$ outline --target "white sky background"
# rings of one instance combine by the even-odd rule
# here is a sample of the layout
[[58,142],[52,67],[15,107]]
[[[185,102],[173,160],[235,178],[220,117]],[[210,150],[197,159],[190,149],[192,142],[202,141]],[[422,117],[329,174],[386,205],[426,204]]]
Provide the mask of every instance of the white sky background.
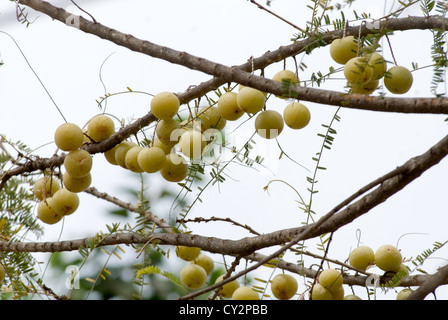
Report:
[[[28,8],[30,19],[39,18],[28,28],[14,21],[15,7],[12,2],[4,1],[0,5],[0,29],[14,37],[68,121],[83,125],[99,111],[96,100],[105,93],[99,78],[100,65],[110,56],[102,68],[102,78],[109,93],[125,91],[126,87],[155,94],[161,91],[183,92],[190,86],[208,80],[210,76],[137,53],[66,26]],[[288,43],[296,30],[244,0],[111,1],[78,1],[80,5],[104,25],[149,41],[193,54],[227,65],[243,64],[251,56],[257,57]],[[421,154],[445,136],[447,131],[446,116],[389,114],[343,109],[339,114],[343,120],[334,127],[338,131],[333,149],[324,153],[322,165],[329,169],[318,174],[318,193],[313,200],[314,211],[324,214],[361,187],[405,162],[411,157]],[[432,247],[433,242],[446,240],[446,181],[447,163],[446,159],[395,196],[335,234],[329,253],[330,258],[345,260],[351,249],[357,245],[356,229],[360,229],[362,243],[375,249],[383,244],[398,244],[404,257],[411,258]],[[262,233],[296,226],[306,218],[296,204],[297,195],[284,184],[273,183],[267,193],[263,189],[271,179],[282,179],[295,187],[308,200],[306,176],[311,174],[284,157],[279,161],[270,162],[272,175],[232,164],[229,169],[230,176],[222,186],[208,189],[188,217],[229,217]],[[12,140],[21,140],[36,150],[40,156],[51,156],[56,149],[52,143],[54,129],[64,121],[11,40],[0,33],[0,53],[5,65],[0,68],[1,99],[0,131]],[[310,159],[320,150],[321,140],[316,134],[324,131],[321,125],[329,122],[336,109],[332,106],[307,103],[312,113],[312,121],[307,128],[296,132],[287,127],[279,138],[280,143],[289,156],[313,171],[315,162]],[[67,218],[61,235],[61,225],[45,226],[48,233],[42,240],[68,239],[89,236],[113,221],[105,221],[106,211],[112,207],[83,193],[81,207],[75,214]],[[423,66],[430,63],[431,32],[410,31],[390,37],[397,62],[409,68],[414,61]],[[120,195],[122,185],[138,188],[138,180],[120,168],[109,165],[100,154],[94,157],[93,186],[112,195]],[[149,111],[149,95],[127,94],[108,99],[107,111],[127,120],[141,116]],[[270,9],[303,28],[311,14],[302,1],[273,1]],[[327,73],[329,66],[339,67],[331,60],[327,48],[314,50],[312,55],[302,57],[308,68],[298,76],[306,81],[313,72]],[[191,225],[193,231],[203,235],[237,239],[248,234],[243,230],[224,223]],[[414,86],[406,96],[430,96],[431,67],[414,73]],[[375,8],[370,1],[358,0],[354,10],[369,12],[375,17],[383,15],[383,1]],[[430,272],[445,264],[448,250],[444,248],[435,254],[424,269]],[[236,136],[228,136],[241,146],[241,137],[250,136],[254,127],[249,121]],[[322,87],[334,90],[344,90],[344,80],[329,80]],[[281,111],[286,101],[271,97],[266,107]],[[81,15],[69,1],[51,1],[56,5]],[[266,69],[266,76],[271,76],[284,66],[280,63]],[[161,188],[162,180],[154,175],[148,188]],[[153,205],[154,213],[165,217],[166,206]],[[257,151],[263,152],[263,146],[270,142],[256,137]],[[279,154],[273,143],[269,148],[276,159]],[[438,289],[439,299],[448,293],[446,289]],[[390,50],[385,46],[385,58],[391,59]],[[345,11],[348,18],[353,18],[351,7]],[[405,14],[421,15],[418,9]],[[391,1],[386,2],[386,12],[390,11]],[[293,61],[289,58],[287,65],[293,69]],[[311,242],[308,250],[316,252]]]

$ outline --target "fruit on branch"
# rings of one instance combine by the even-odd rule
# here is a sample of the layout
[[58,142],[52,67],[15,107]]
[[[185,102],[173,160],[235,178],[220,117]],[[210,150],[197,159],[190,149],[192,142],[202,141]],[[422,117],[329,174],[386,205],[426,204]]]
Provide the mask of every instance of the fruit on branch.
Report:
[[309,110],[306,106],[301,103],[297,102],[292,102],[286,106],[283,112],[283,116],[284,122],[287,126],[293,129],[301,129],[305,127],[309,124],[311,118],[311,114]]
[[52,206],[52,198],[48,198],[48,199],[40,201],[37,208],[37,217],[43,222],[50,225],[55,224],[61,220],[63,216],[56,213]]
[[369,267],[368,266],[374,265],[375,261],[375,254],[373,250],[369,247],[367,246],[359,246],[352,250],[350,254],[349,259],[349,264],[355,268],[366,271],[365,270]]
[[345,64],[344,69],[344,74],[347,81],[350,85],[355,86],[361,86],[367,83],[372,79],[373,75],[373,68],[369,64],[369,58],[365,56],[360,57],[356,57],[351,59]]
[[315,283],[311,289],[311,294],[310,296],[311,300],[331,300],[333,299],[331,291],[326,288],[319,283]]
[[84,134],[82,130],[78,125],[71,123],[64,123],[58,127],[55,131],[54,136],[54,142],[58,148],[64,151],[70,151],[78,149],[81,147],[84,141]]
[[408,92],[412,86],[413,82],[413,78],[412,74],[406,67],[400,66],[394,66],[387,70],[384,79],[384,84],[387,89],[392,93],[397,94],[403,94]]
[[340,271],[335,269],[328,269],[324,270],[319,274],[318,281],[323,287],[327,289],[331,292],[334,292],[338,290],[342,287],[343,281],[343,277]]
[[171,153],[166,156],[166,160],[164,165],[160,172],[162,176],[166,181],[173,182],[179,182],[183,180],[187,177],[188,173],[188,165],[185,160],[178,154]]
[[132,147],[126,152],[125,159],[125,167],[129,170],[136,173],[140,173],[144,172],[144,171],[139,164],[138,159],[139,152],[143,150],[145,148],[144,147],[137,145]]
[[90,185],[92,181],[92,177],[90,172],[87,176],[80,178],[75,178],[71,176],[66,172],[65,172],[63,176],[63,183],[66,189],[72,192],[77,193],[81,192],[87,189]]
[[176,255],[181,259],[187,261],[192,261],[198,257],[201,252],[201,249],[197,247],[191,247],[179,245],[175,247]]
[[64,168],[72,177],[77,178],[81,178],[89,174],[92,168],[93,162],[92,157],[88,151],[82,149],[78,149],[69,152],[66,156],[64,160]]
[[166,160],[166,154],[161,148],[157,147],[147,147],[142,149],[139,153],[137,158],[139,166],[141,167],[144,172],[149,173],[153,173],[161,170],[165,164]]
[[282,115],[278,112],[274,110],[265,110],[257,115],[255,122],[255,128],[257,133],[262,137],[267,139],[271,139],[275,138],[283,131],[284,125],[284,121]]
[[288,300],[292,298],[296,293],[298,289],[298,284],[296,279],[292,275],[286,274],[278,274],[271,280],[271,290],[273,294],[277,299],[282,300]]
[[374,52],[368,55],[369,59],[368,63],[371,67],[373,69],[373,73],[372,80],[378,80],[384,77],[385,74],[387,70],[387,63],[381,54],[377,52]]
[[201,287],[205,284],[207,277],[207,276],[206,272],[202,266],[195,264],[191,263],[183,267],[180,273],[180,278],[182,282],[187,288],[192,289],[197,289]]
[[255,114],[262,110],[265,104],[266,97],[262,91],[249,87],[243,87],[237,94],[237,103],[240,109],[249,114]]
[[56,192],[52,198],[51,202],[51,206],[56,213],[61,216],[68,215],[72,214],[78,209],[80,202],[78,194],[70,191],[65,188],[62,188]]
[[117,145],[112,148],[108,150],[103,153],[105,158],[110,164],[114,165],[118,165],[117,160],[116,162],[115,154],[116,150],[118,147],[118,145]]
[[163,150],[165,154],[169,154],[174,146],[177,144],[177,141],[171,141],[167,144],[166,144],[161,141],[157,137],[153,139],[152,145],[153,147],[157,147]]
[[208,106],[210,107],[204,107],[198,111],[198,120],[201,121],[201,130],[204,131],[211,129],[223,130],[227,122],[227,120],[221,116],[217,107],[213,106]]
[[219,115],[224,119],[229,121],[233,121],[237,120],[243,116],[244,112],[238,105],[237,98],[237,93],[229,91],[224,93],[219,97],[218,102],[218,107],[217,105]]
[[180,138],[179,143],[180,151],[186,156],[191,159],[196,160],[201,159],[204,149],[207,143],[206,144],[205,138],[201,131],[196,129],[190,129],[182,134]]
[[352,91],[352,93],[357,94],[359,94],[368,95],[372,93],[378,88],[379,84],[379,80],[371,80],[365,84],[361,85],[355,85],[351,87]]
[[170,142],[173,131],[180,128],[180,126],[179,122],[172,118],[167,118],[169,119],[159,120],[156,127],[156,132],[157,136],[160,140],[161,141],[166,144]]
[[362,300],[359,296],[351,294],[344,296],[343,300]]
[[407,300],[410,295],[415,291],[410,288],[405,288],[398,292],[398,293],[396,297],[396,300]]
[[296,85],[299,83],[299,79],[296,73],[290,70],[281,70],[274,75],[272,79],[274,81],[280,82],[284,84],[285,85],[285,89],[284,96],[275,95],[279,98],[284,99],[288,97],[289,97],[289,86],[292,85]]
[[345,291],[344,290],[343,286],[342,286],[337,289],[333,291],[330,291],[332,295],[332,300],[343,300]]
[[253,289],[251,287],[245,286],[240,286],[242,287],[238,287],[233,293],[232,296],[232,300],[260,300],[259,294]]
[[[219,295],[223,298],[232,298],[232,296],[236,289],[237,289],[241,286],[240,285],[237,279],[235,279],[231,281],[224,284],[221,288],[219,292]],[[216,283],[217,283],[223,280],[225,275],[223,274],[219,276],[218,276],[215,282]]]
[[108,115],[101,114],[94,117],[89,121],[87,129],[88,135],[90,138],[97,142],[107,139],[115,133],[115,125],[113,120]]
[[214,262],[212,258],[207,255],[201,253],[193,260],[189,262],[192,263],[200,265],[202,267],[203,267],[207,274],[208,275],[213,271],[214,267]]
[[46,175],[45,177],[38,179],[35,183],[33,187],[33,193],[39,200],[43,200],[45,198],[52,197],[56,191],[60,189],[60,184],[57,180],[52,177],[47,177]]
[[358,40],[353,36],[347,36],[340,39],[336,39],[331,43],[330,48],[330,54],[332,58],[336,63],[344,65],[351,59],[358,55]]
[[397,272],[400,268],[402,264],[402,257],[401,253],[395,246],[391,245],[383,245],[378,248],[375,253],[375,263],[377,267],[386,272]]
[[116,146],[115,151],[115,160],[117,164],[123,168],[127,169],[126,164],[126,154],[132,147],[137,146],[137,144],[131,141],[125,140]]
[[152,98],[150,105],[151,112],[155,115],[154,116],[161,120],[172,118],[176,115],[178,111],[180,106],[180,102],[178,98],[174,93],[170,92],[160,92]]

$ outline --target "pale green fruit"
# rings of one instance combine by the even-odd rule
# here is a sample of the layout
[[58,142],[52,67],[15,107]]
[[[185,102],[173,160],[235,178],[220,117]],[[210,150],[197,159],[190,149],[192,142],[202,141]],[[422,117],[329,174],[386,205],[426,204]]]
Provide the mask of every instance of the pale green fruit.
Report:
[[64,188],[62,188],[56,192],[52,198],[51,205],[54,211],[60,216],[69,215],[73,213],[78,209],[80,202],[78,194],[70,191]]
[[296,293],[298,289],[298,284],[296,279],[292,275],[286,274],[278,274],[271,280],[271,290],[273,294],[277,299],[282,300],[288,300],[292,298]]
[[345,64],[351,59],[357,56],[358,50],[358,40],[353,36],[347,36],[340,39],[336,39],[331,43],[330,48],[330,54],[332,58],[336,63],[341,64]]
[[223,130],[226,125],[227,121],[226,119],[221,116],[217,107],[213,106],[208,106],[210,107],[204,107],[198,111],[198,118],[201,123],[201,127],[202,131],[207,131],[205,130],[212,129]]
[[63,183],[66,189],[72,192],[77,193],[81,192],[87,189],[90,185],[92,181],[92,177],[90,173],[86,176],[81,178],[74,178],[70,176],[66,171],[63,176]]
[[3,280],[5,279],[6,272],[4,266],[0,264],[0,283],[4,281]]
[[[247,86],[240,84],[238,86],[238,92],[242,90],[243,88],[247,87]],[[263,93],[265,97],[267,97],[267,93],[263,91],[261,92]]]
[[203,267],[207,274],[208,275],[213,271],[214,267],[214,262],[212,258],[207,255],[200,253],[195,259],[190,262],[193,263],[200,265],[202,267]]
[[386,272],[389,271],[396,272],[401,267],[402,261],[402,256],[399,250],[395,246],[391,245],[384,245],[379,247],[375,253],[375,263],[377,267]]
[[173,148],[178,142],[179,141],[170,141],[170,142],[166,144],[161,141],[157,138],[156,137],[153,141],[152,145],[153,147],[157,147],[163,150],[165,154],[170,154]]
[[50,225],[54,224],[58,222],[62,219],[63,216],[56,213],[54,209],[52,207],[52,198],[48,198],[48,199],[42,201],[38,204],[37,213],[37,217],[43,222]]
[[132,147],[126,152],[125,161],[125,167],[129,170],[136,173],[140,173],[144,172],[144,171],[139,164],[138,159],[139,152],[143,150],[145,148],[144,147],[137,145]]
[[373,250],[369,247],[367,246],[359,246],[352,250],[350,254],[349,259],[349,264],[355,268],[366,271],[367,267],[373,265],[375,262],[375,254]]
[[355,85],[351,87],[352,91],[352,93],[357,94],[359,94],[368,95],[372,93],[378,88],[379,84],[379,80],[371,80],[365,84],[361,85]]
[[180,150],[183,154],[191,159],[197,160],[201,158],[206,144],[205,138],[201,131],[194,129],[187,131],[183,133],[179,141]]
[[92,157],[88,151],[81,149],[77,149],[79,150],[74,150],[69,152],[66,156],[64,160],[64,166],[66,170],[72,177],[77,178],[81,178],[89,174],[92,168],[93,162]]
[[240,286],[242,287],[238,287],[233,293],[232,296],[232,300],[260,300],[259,294],[253,289],[247,286]]
[[413,77],[411,72],[406,68],[402,66],[392,66],[387,72],[384,78],[384,84],[387,89],[392,93],[397,94],[403,94],[408,92],[412,86],[413,82]]
[[332,300],[332,295],[331,291],[324,287],[319,283],[315,283],[312,288],[311,291],[311,300]]
[[362,300],[359,296],[351,294],[344,296],[343,300]]
[[332,292],[339,290],[343,283],[343,277],[340,271],[335,269],[326,269],[321,272],[318,278],[318,282],[325,288]]
[[97,142],[107,139],[115,133],[115,125],[113,119],[106,115],[102,114],[94,117],[89,121],[87,129],[90,138]]
[[173,131],[180,128],[180,126],[179,122],[172,118],[167,118],[169,119],[160,120],[158,121],[156,129],[156,133],[159,140],[166,144],[170,142]]
[[409,288],[405,288],[398,292],[398,293],[396,297],[396,300],[407,300],[410,295],[415,291]]
[[[219,295],[224,298],[231,298],[236,289],[238,289],[240,286],[239,282],[236,279],[226,283],[222,286],[220,290]],[[224,275],[225,274],[221,275],[216,279],[215,283],[217,283],[223,280],[224,276]]]
[[137,146],[137,144],[131,141],[129,141],[125,140],[116,146],[115,151],[115,159],[117,164],[123,168],[127,169],[126,164],[126,154],[132,147]]
[[160,92],[152,98],[150,105],[151,112],[160,120],[172,118],[176,115],[178,111],[180,106],[180,102],[178,98],[174,93],[170,92]]
[[311,118],[311,114],[308,108],[304,105],[298,102],[292,102],[286,106],[283,113],[283,117],[285,124],[289,127],[293,129],[301,129],[305,127],[309,124]]
[[344,290],[343,286],[342,286],[337,289],[333,291],[330,291],[332,295],[332,300],[343,300],[344,296]]
[[57,180],[52,177],[44,177],[39,179],[35,182],[35,183],[33,187],[33,193],[39,200],[43,200],[44,198],[48,198],[53,196],[56,191],[60,189],[60,184]]
[[166,160],[166,154],[161,148],[157,147],[148,147],[141,150],[138,155],[138,163],[145,173],[153,173],[161,170],[165,164]]
[[[287,83],[291,85],[296,85],[299,83],[299,79],[296,73],[290,70],[282,70],[278,72],[273,76],[272,80],[284,83]],[[288,92],[285,92],[286,96],[287,97],[280,96],[278,95],[276,96],[283,99],[288,97]]]
[[255,114],[263,109],[265,102],[266,98],[262,91],[250,87],[246,87],[237,93],[237,103],[240,109],[249,114]]
[[347,81],[350,85],[355,86],[361,86],[367,83],[372,79],[373,75],[373,68],[369,65],[369,61],[368,57],[356,57],[351,59],[345,64],[344,69],[344,74]]
[[176,250],[176,255],[183,260],[188,261],[192,261],[198,257],[201,252],[201,249],[197,247],[180,246],[176,246],[175,252]]
[[57,128],[54,134],[54,141],[58,148],[64,151],[71,151],[77,149],[81,147],[84,141],[84,134],[81,128],[75,124],[71,123],[64,123]]
[[387,70],[387,63],[384,59],[382,55],[377,52],[371,53],[373,54],[368,55],[369,59],[369,64],[372,68],[373,69],[373,73],[372,80],[378,80],[382,78],[385,74]]
[[166,181],[173,182],[179,182],[183,180],[187,177],[188,173],[188,166],[184,159],[180,156],[171,152],[170,154],[166,155],[166,161],[164,167],[160,171],[161,175]]
[[188,264],[181,270],[180,274],[180,278],[182,282],[187,288],[192,289],[197,289],[201,287],[205,284],[207,277],[206,271],[200,266],[196,264]]
[[274,110],[267,110],[258,114],[255,120],[255,128],[257,133],[262,137],[267,139],[271,139],[275,138],[283,131],[284,125],[284,121],[282,115],[278,112]]
[[226,92],[221,95],[218,101],[218,112],[221,117],[229,121],[233,121],[237,120],[242,117],[245,112],[238,106],[237,97],[238,94],[234,92]]
[[108,150],[103,153],[105,158],[110,164],[114,165],[118,165],[118,164],[115,157],[115,153],[118,146],[117,144],[116,146]]

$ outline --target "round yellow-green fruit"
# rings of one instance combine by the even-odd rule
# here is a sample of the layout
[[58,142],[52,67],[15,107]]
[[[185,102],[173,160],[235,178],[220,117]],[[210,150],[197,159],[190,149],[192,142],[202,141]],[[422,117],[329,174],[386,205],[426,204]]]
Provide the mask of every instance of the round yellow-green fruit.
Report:
[[201,287],[205,284],[207,277],[206,270],[205,272],[204,268],[199,265],[190,263],[183,267],[180,273],[180,278],[182,282],[187,288],[192,289],[197,289]]
[[326,288],[319,283],[315,283],[312,288],[311,291],[311,300],[331,300],[333,299],[331,291]]
[[340,39],[336,39],[331,43],[330,48],[330,54],[332,58],[336,63],[344,65],[351,59],[357,56],[358,52],[358,40],[353,36],[347,36]]
[[166,155],[163,149],[154,146],[152,147],[147,147],[141,150],[138,155],[138,163],[141,168],[147,173],[153,173],[161,170],[165,164],[166,160]]
[[253,289],[251,287],[245,286],[240,286],[233,292],[232,296],[232,300],[260,300],[259,294]]
[[156,137],[153,141],[152,144],[153,147],[157,147],[163,150],[165,154],[170,154],[173,148],[178,142],[179,141],[170,141],[170,142],[166,144]]
[[178,96],[171,92],[160,92],[152,98],[150,105],[151,112],[155,115],[154,116],[161,120],[166,119],[172,118],[176,115],[178,111],[180,106],[180,102]]
[[66,156],[64,160],[64,168],[72,177],[77,178],[81,178],[89,174],[92,168],[93,162],[91,154],[85,150],[81,149],[77,149],[69,152]]
[[144,147],[137,145],[132,147],[126,152],[125,159],[125,167],[129,170],[136,173],[140,173],[144,172],[144,171],[139,164],[138,160],[138,156],[140,152],[144,149]]
[[283,112],[283,116],[284,122],[287,126],[293,129],[301,129],[307,126],[311,119],[311,114],[308,108],[304,104],[297,102],[292,102],[286,106]]
[[[236,289],[238,289],[240,286],[239,281],[235,279],[231,281],[224,284],[221,288],[219,292],[219,295],[224,298],[231,298]],[[216,279],[215,283],[217,283],[223,280],[225,275],[223,274],[222,274]]]
[[359,246],[352,250],[350,254],[349,259],[349,264],[355,268],[366,271],[367,267],[373,265],[375,262],[375,254],[373,250],[369,247],[367,246]]
[[410,288],[405,288],[398,292],[398,293],[396,297],[396,300],[407,300],[410,295],[415,291]]
[[408,92],[412,86],[413,82],[413,77],[411,72],[406,68],[402,66],[394,66],[388,69],[386,74],[384,78],[384,84],[387,89],[392,93],[397,94],[404,94]]
[[191,159],[195,159],[196,160],[201,158],[205,147],[207,143],[204,136],[201,131],[195,129],[191,129],[184,132],[180,138],[179,143],[180,150],[183,154]]
[[127,152],[133,147],[138,145],[137,144],[131,141],[125,140],[116,146],[115,151],[115,160],[117,164],[123,168],[127,169],[126,164],[126,156]]
[[202,267],[203,267],[207,274],[208,275],[213,271],[214,267],[214,262],[212,258],[210,256],[200,253],[196,258],[191,261],[191,263],[194,263],[199,265]]
[[45,198],[52,197],[56,191],[60,189],[60,184],[57,180],[52,177],[47,177],[46,175],[45,177],[38,179],[35,183],[33,187],[33,193],[39,200],[43,200],[45,196]]
[[[299,83],[299,79],[296,73],[290,70],[281,70],[274,75],[272,79],[274,81],[285,83],[287,83],[291,85],[296,85]],[[283,99],[287,98],[287,96],[275,95],[278,97]],[[286,95],[289,92],[285,92]]]
[[237,103],[240,109],[249,114],[255,114],[263,109],[265,102],[266,98],[263,92],[259,90],[249,87],[245,87],[237,93]]
[[91,173],[90,173],[86,176],[81,178],[77,178],[71,177],[66,171],[63,176],[63,183],[66,189],[72,192],[77,193],[81,192],[85,190],[91,185],[92,179]]
[[184,159],[179,155],[174,153],[166,154],[166,161],[163,167],[160,171],[161,175],[166,181],[173,182],[179,182],[183,180],[187,177],[188,173],[188,165]]
[[180,246],[176,246],[175,252],[176,250],[176,255],[183,260],[188,261],[192,261],[198,257],[201,252],[201,249],[197,247],[191,247],[179,245]]
[[292,298],[296,293],[298,289],[298,283],[296,279],[292,275],[286,274],[278,274],[271,280],[271,290],[273,294],[277,299],[282,300],[288,300]]
[[284,125],[284,121],[282,115],[278,112],[274,110],[265,110],[257,115],[254,123],[257,134],[264,138],[268,139],[272,139],[277,137],[283,131]]
[[55,224],[61,220],[63,216],[56,213],[52,206],[51,201],[52,203],[52,197],[47,199],[39,202],[37,209],[37,217],[43,222],[50,225]]
[[58,127],[55,131],[54,136],[54,142],[58,148],[64,151],[71,151],[80,148],[84,142],[84,134],[82,130],[78,125],[71,123],[64,123]]
[[344,296],[343,300],[363,300],[358,296],[353,294],[349,294],[349,295]]
[[56,192],[52,198],[51,202],[51,206],[56,213],[61,216],[68,215],[72,214],[78,209],[80,202],[78,194],[70,191],[65,188],[62,188]]
[[340,271],[335,269],[326,269],[321,272],[318,278],[318,282],[325,288],[332,292],[339,290],[343,283],[343,277]]
[[365,84],[359,85],[355,85],[351,87],[352,91],[352,93],[357,94],[359,94],[368,95],[372,93],[378,88],[379,84],[379,80],[371,80]]
[[156,131],[157,136],[160,140],[161,141],[166,144],[170,142],[172,138],[171,136],[174,130],[179,129],[180,127],[180,123],[174,119],[172,118],[168,118],[163,120],[159,120],[157,124]]
[[94,117],[89,121],[87,129],[90,138],[97,142],[107,139],[115,133],[115,125],[113,120],[108,115],[101,114]]
[[224,129],[225,125],[226,125],[227,121],[224,117],[221,116],[219,112],[218,107],[214,106],[210,106],[208,107],[204,107],[198,111],[198,118],[201,123],[201,127],[202,131],[205,131],[209,129],[215,129],[220,131],[220,130]]
[[373,74],[373,69],[369,63],[369,58],[364,56],[360,57],[356,57],[351,59],[345,64],[344,69],[344,74],[347,81],[350,85],[355,86],[361,86],[367,83],[372,80]]
[[228,91],[222,94],[218,100],[218,105],[217,107],[219,115],[224,119],[229,121],[233,121],[237,120],[242,117],[246,113],[238,106],[237,97],[237,93]]
[[377,267],[386,272],[390,271],[395,272],[399,270],[402,264],[402,257],[401,253],[395,246],[391,245],[383,245],[378,248],[375,253],[375,263]]
[[368,55],[369,59],[368,64],[372,67],[373,71],[372,81],[373,80],[378,80],[384,77],[385,74],[387,70],[387,63],[381,54],[377,52],[375,52]]

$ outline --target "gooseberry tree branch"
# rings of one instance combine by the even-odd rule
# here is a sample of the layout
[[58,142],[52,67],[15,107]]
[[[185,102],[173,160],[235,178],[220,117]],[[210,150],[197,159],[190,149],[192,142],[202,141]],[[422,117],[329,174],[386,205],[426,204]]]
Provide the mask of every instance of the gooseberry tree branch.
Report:
[[[185,52],[179,51],[144,40],[139,39],[129,34],[125,34],[119,31],[74,15],[61,8],[56,7],[47,2],[38,0],[19,0],[20,4],[26,5],[49,16],[54,19],[64,23],[75,16],[78,20],[77,29],[99,37],[136,52],[141,53],[211,75],[220,79],[222,83],[234,82],[249,86],[278,95],[285,94],[283,84],[269,79],[257,76],[250,72],[253,68],[263,68],[273,63],[278,62],[302,52],[306,49],[308,53],[314,47],[326,45],[342,35],[342,30],[333,31],[325,34],[312,34],[305,40],[296,42],[288,46],[283,47],[273,52],[267,52],[261,57],[257,64],[253,61],[245,64],[243,68],[239,66],[229,67]],[[418,98],[406,99],[383,97],[379,98],[361,95],[349,95],[339,92],[313,88],[291,87],[289,94],[301,100],[342,107],[376,111],[412,113],[435,113],[448,114],[448,98]],[[448,19],[437,16],[432,17],[412,17],[380,21],[378,30],[401,30],[442,28],[446,29],[448,25]],[[345,29],[346,35],[365,35],[372,32],[372,27],[362,24],[358,26]]]

